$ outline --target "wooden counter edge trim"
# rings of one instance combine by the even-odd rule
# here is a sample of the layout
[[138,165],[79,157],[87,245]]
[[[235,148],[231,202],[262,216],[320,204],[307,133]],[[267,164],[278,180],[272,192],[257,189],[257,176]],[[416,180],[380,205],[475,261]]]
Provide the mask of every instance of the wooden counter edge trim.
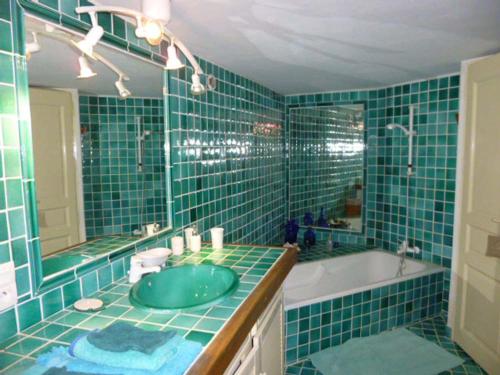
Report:
[[212,375],[223,374],[227,367],[231,362],[255,323],[266,308],[292,268],[297,260],[297,251],[294,247],[286,250],[280,260],[272,267],[270,271],[243,303],[235,314],[228,322],[189,370],[186,375],[197,375],[208,374]]

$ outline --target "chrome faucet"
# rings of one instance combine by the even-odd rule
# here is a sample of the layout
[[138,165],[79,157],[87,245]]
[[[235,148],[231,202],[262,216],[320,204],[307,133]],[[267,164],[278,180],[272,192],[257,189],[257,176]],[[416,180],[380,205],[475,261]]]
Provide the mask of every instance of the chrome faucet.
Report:
[[129,278],[129,282],[132,283],[138,282],[142,277],[144,275],[150,273],[156,273],[161,271],[161,266],[157,265],[153,266],[144,266],[143,261],[139,256],[136,255],[131,257],[130,265]]
[[407,240],[403,240],[405,241],[402,241],[398,248],[397,253],[398,255],[415,254],[419,254],[421,251],[421,249],[415,246],[411,247],[409,245]]

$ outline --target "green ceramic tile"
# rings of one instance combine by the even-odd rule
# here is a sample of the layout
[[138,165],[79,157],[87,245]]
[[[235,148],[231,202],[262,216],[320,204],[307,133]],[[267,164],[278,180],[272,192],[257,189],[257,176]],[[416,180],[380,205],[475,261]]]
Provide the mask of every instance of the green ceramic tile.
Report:
[[104,328],[109,325],[113,322],[113,319],[105,317],[99,316],[95,316],[83,322],[78,325],[82,328],[91,329],[100,329]]
[[50,324],[35,333],[33,335],[39,338],[51,339],[55,339],[67,331],[67,327],[63,325],[59,324]]
[[176,317],[168,324],[178,327],[187,328],[193,328],[195,325],[199,320],[199,318],[193,316],[185,315],[180,315]]
[[1,353],[0,351],[0,369],[3,368],[5,368],[10,365],[14,363],[20,359],[22,357],[13,354]]
[[[43,4],[55,10],[58,10],[59,3],[58,5],[59,0],[39,0],[41,4]],[[67,0],[63,0],[65,1]]]
[[[11,52],[12,50],[12,41],[10,36],[11,36],[10,24],[0,19],[0,35],[6,36],[7,37],[0,38],[0,50],[6,51],[7,52]],[[2,98],[1,93],[1,89],[0,92],[0,98]],[[1,108],[0,106],[0,113],[2,113]],[[5,10],[3,14],[5,18]]]
[[40,303],[39,299],[29,300],[28,302],[18,306],[19,326],[21,330],[25,329],[41,320],[41,314]]
[[57,340],[63,342],[67,344],[70,344],[76,339],[80,336],[89,332],[89,331],[77,328],[76,328],[66,331],[63,335],[59,336]]
[[10,147],[19,147],[19,132],[17,126],[17,121],[11,119],[7,119],[3,118],[1,122],[2,137],[3,145]]
[[57,320],[56,322],[62,324],[71,326],[75,326],[82,322],[90,317],[90,315],[85,313],[77,312],[72,311],[58,319]]
[[[8,149],[4,151],[5,175],[7,177],[21,177],[21,168],[19,151],[17,150]],[[0,100],[1,98],[1,94],[2,86],[0,86]],[[1,107],[0,109],[0,115],[1,113]]]
[[26,267],[18,268],[16,270],[16,280],[17,290],[18,296],[21,296],[29,292],[30,292],[30,284],[29,269],[26,265]]
[[22,184],[20,179],[6,180],[7,195],[7,199],[8,207],[12,208],[24,205],[23,204],[23,195]]
[[[0,54],[0,82],[10,84],[14,83],[13,82],[13,67],[12,56],[11,56],[4,54]],[[0,5],[0,9],[3,6],[1,5]]]
[[0,343],[4,342],[8,338],[14,335],[17,329],[15,312],[13,308],[8,310],[0,313],[0,325],[2,328],[0,331]]
[[[6,86],[0,85],[0,115],[15,115],[16,111],[16,104],[14,88],[10,86]],[[3,38],[0,41],[0,49],[2,46],[2,42]],[[1,26],[2,22],[0,20],[0,35],[1,33]]]
[[206,346],[210,341],[214,335],[210,333],[202,332],[193,330],[188,333],[185,338],[188,340],[198,342],[204,346]]
[[59,288],[47,293],[42,296],[43,315],[45,319],[46,318],[54,314],[62,309],[63,305],[62,294],[61,290]]
[[195,328],[199,330],[203,330],[212,332],[216,332],[222,327],[225,322],[224,320],[205,318],[204,318],[196,324]]
[[80,282],[81,281],[77,280],[73,282],[63,286],[63,295],[64,307],[72,306],[77,300],[81,298]]
[[9,234],[8,230],[7,217],[5,212],[0,212],[0,241],[5,241],[9,239]]
[[6,197],[5,193],[6,193],[5,185],[5,181],[0,180],[0,210],[5,210],[7,206],[6,205]]
[[0,19],[7,20],[5,21],[10,21],[11,17],[10,10],[10,2],[8,1],[2,1],[0,5]]
[[23,209],[16,209],[14,210],[8,211],[8,215],[10,234],[13,238],[18,237],[25,234],[25,219]]
[[46,341],[38,339],[32,338],[27,338],[20,341],[14,345],[8,348],[8,352],[18,354],[24,356],[24,355],[28,355],[39,347],[47,343],[46,342]]

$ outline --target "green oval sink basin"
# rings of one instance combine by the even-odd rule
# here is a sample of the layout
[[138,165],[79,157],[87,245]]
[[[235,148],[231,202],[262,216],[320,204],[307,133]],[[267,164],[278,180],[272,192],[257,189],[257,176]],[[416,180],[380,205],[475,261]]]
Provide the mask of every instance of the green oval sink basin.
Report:
[[232,269],[220,266],[200,264],[202,265],[186,265],[169,268],[158,273],[150,274],[144,277],[131,288],[129,295],[129,299],[132,305],[139,308],[161,313],[168,313],[186,310],[201,309],[216,304],[234,292],[239,284],[239,277]]

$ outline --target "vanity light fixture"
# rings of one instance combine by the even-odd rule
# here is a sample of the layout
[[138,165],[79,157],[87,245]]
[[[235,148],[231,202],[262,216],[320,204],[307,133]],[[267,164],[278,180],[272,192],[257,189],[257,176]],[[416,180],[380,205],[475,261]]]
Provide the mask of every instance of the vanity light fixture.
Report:
[[95,12],[89,12],[90,17],[92,26],[91,28],[83,40],[76,42],[72,41],[77,48],[82,52],[93,59],[95,59],[93,52],[93,47],[97,44],[104,34],[104,30],[98,23],[97,17]]
[[[87,13],[94,16],[92,26],[97,20],[95,14],[99,12],[104,12],[132,18],[136,21],[136,28],[135,32],[137,37],[146,39],[152,45],[159,45],[164,40],[170,44],[167,50],[167,61],[165,67],[166,70],[170,70],[179,69],[185,66],[178,57],[177,50],[183,54],[194,70],[192,77],[191,93],[194,95],[200,95],[207,91],[200,81],[200,75],[204,74],[200,66],[192,54],[184,44],[176,38],[174,34],[164,26],[170,19],[170,0],[142,0],[142,12],[122,7],[108,6],[88,6],[78,7],[74,10],[79,14]],[[215,87],[215,82],[207,87]]]
[[177,70],[184,67],[185,66],[178,57],[177,52],[175,45],[172,42],[167,49],[167,62],[165,68],[167,70]]
[[41,49],[41,45],[39,44],[38,37],[36,32],[32,32],[32,38],[33,38],[32,42],[26,44],[26,49],[25,47],[26,53],[26,57],[29,61],[33,53],[39,52]]
[[90,66],[89,62],[86,57],[83,55],[78,58],[78,60],[80,68],[80,73],[77,77],[77,78],[82,79],[94,77],[98,74],[94,72]]

